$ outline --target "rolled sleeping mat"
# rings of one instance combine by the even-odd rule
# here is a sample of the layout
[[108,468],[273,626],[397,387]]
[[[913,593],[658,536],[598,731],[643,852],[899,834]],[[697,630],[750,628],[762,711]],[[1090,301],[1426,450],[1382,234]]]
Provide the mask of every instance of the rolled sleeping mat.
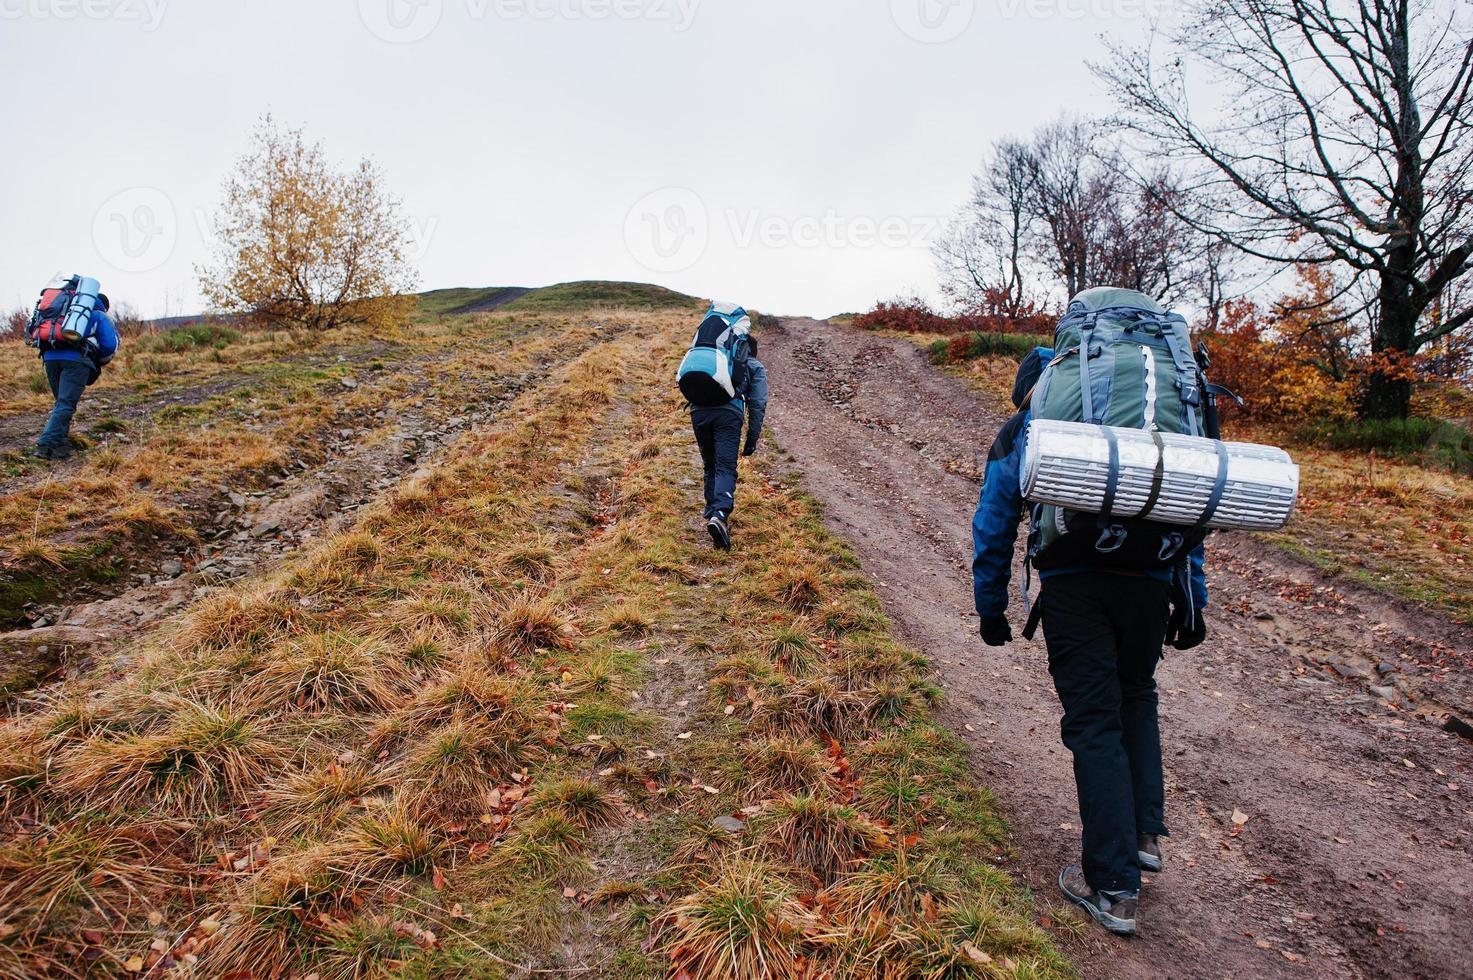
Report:
[[1284,450],[1273,447],[1079,423],[1034,419],[1030,424],[1020,481],[1022,494],[1029,502],[1053,505],[1085,513],[1103,514],[1112,488],[1112,461],[1116,476],[1108,509],[1111,516],[1140,519],[1181,526],[1201,526],[1224,530],[1279,530],[1290,520],[1297,498],[1301,471]]
[[92,315],[99,305],[100,283],[95,279],[78,276],[75,280],[77,284],[73,298],[61,330],[64,337],[72,341],[86,340],[92,336]]

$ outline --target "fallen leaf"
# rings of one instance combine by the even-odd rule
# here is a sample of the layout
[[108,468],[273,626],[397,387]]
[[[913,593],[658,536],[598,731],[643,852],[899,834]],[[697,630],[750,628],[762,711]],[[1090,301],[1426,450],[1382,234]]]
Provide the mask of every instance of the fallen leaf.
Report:
[[222,928],[222,924],[219,920],[212,918],[206,918],[201,921],[198,926],[199,930],[207,936],[213,935]]
[[963,953],[972,961],[979,964],[987,964],[992,962],[992,957],[969,941],[963,943],[961,948]]
[[718,795],[721,791],[716,787],[708,785],[703,785],[701,788],[707,793],[713,795]]
[[1234,825],[1234,833],[1238,832],[1250,820],[1250,816],[1235,808],[1231,818]]
[[157,927],[163,923],[163,915],[156,910],[148,912],[147,921],[151,927]]
[[443,872],[438,868],[433,870],[432,879],[432,886],[436,891],[440,891],[444,890],[446,882]]
[[144,961],[142,956],[134,955],[126,960],[123,964],[123,969],[128,972],[133,973],[137,973],[142,971],[144,967]]
[[682,740],[690,740],[693,736],[693,732],[685,732],[677,735],[677,739]]
[[577,894],[576,888],[569,886],[562,889],[562,894],[564,898],[571,899],[576,898]]

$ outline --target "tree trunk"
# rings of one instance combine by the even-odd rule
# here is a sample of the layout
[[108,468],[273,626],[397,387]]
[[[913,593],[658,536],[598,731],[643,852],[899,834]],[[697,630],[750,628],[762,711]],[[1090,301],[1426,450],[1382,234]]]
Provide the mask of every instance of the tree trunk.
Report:
[[1404,419],[1408,417],[1412,390],[1411,382],[1398,376],[1379,373],[1369,374],[1363,401],[1363,413],[1366,418],[1379,420]]

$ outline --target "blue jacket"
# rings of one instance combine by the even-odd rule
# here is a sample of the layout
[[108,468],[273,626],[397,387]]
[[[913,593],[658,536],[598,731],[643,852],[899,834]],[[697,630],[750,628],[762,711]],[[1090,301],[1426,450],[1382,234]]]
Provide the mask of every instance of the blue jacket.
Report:
[[112,320],[104,311],[96,310],[92,315],[90,322],[96,346],[95,356],[92,352],[81,350],[47,350],[42,352],[43,362],[82,362],[90,364],[98,370],[116,355],[119,345],[119,338]]
[[[981,618],[996,618],[1005,615],[1009,601],[1008,593],[1017,533],[1026,506],[1021,491],[1020,474],[1031,411],[1025,408],[1010,418],[997,435],[990,450],[978,506],[973,519],[974,556],[972,564],[975,608]],[[1198,610],[1206,608],[1208,600],[1204,566],[1204,550],[1200,546],[1189,557],[1188,569],[1193,603]],[[1040,580],[1097,570],[1090,566],[1072,566],[1040,572]],[[1014,392],[1014,404],[1021,404],[1032,389],[1032,382],[1025,383],[1024,374],[1029,367],[1026,360]],[[1142,569],[1140,574],[1170,582],[1174,576],[1171,569]],[[1053,353],[1040,348],[1034,369],[1039,372]]]
[[737,394],[724,408],[748,419],[748,440],[754,443],[760,436],[763,429],[769,394],[764,365],[754,356],[748,355],[745,361],[746,371],[746,379],[742,389]]

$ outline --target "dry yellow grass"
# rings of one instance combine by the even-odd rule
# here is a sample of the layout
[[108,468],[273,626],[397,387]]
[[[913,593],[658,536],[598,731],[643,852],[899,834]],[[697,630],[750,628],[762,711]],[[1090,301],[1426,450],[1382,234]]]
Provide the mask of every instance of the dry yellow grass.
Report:
[[[92,949],[109,962],[160,965],[155,939],[199,974],[503,976],[534,968],[655,977],[678,965],[697,977],[756,976],[804,961],[846,976],[870,976],[881,958],[924,976],[968,942],[1033,976],[1061,976],[1066,968],[1030,923],[1027,906],[990,864],[1004,837],[958,746],[927,720],[929,691],[917,661],[892,645],[873,596],[801,492],[775,487],[763,459],[747,468],[738,551],[723,563],[686,521],[695,501],[676,477],[693,463],[686,422],[667,375],[688,333],[684,318],[630,313],[627,333],[555,370],[552,384],[523,394],[503,424],[462,437],[432,474],[386,494],[347,531],[304,550],[271,575],[211,595],[144,644],[129,675],[77,679],[67,694],[0,727],[0,832],[63,885],[21,887],[29,902],[57,893],[45,918],[16,919],[0,965],[22,975],[75,970]],[[102,806],[117,845],[101,859],[138,866],[141,885],[110,922],[65,883],[78,860],[35,856],[33,826],[66,826]],[[161,820],[173,834],[142,857],[128,843]],[[748,833],[711,830],[712,819],[753,806]],[[930,877],[886,885],[912,850]],[[873,909],[894,911],[893,935],[878,944],[868,924]],[[945,976],[991,975],[955,956]],[[962,910],[981,905],[988,923],[969,927]],[[931,826],[969,826],[971,836],[934,834]],[[169,868],[167,888],[147,876],[148,868]]]

